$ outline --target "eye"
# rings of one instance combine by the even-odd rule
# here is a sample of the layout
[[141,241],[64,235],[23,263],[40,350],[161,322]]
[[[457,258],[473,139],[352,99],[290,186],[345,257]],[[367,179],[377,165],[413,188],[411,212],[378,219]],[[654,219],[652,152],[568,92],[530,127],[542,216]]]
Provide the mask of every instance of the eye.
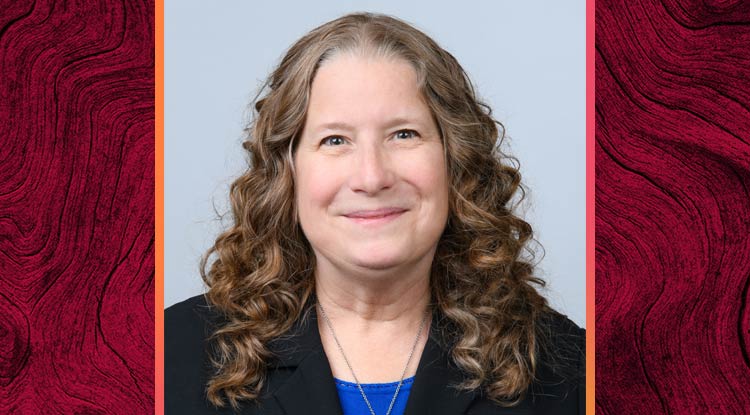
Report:
[[416,131],[407,129],[403,130],[401,130],[396,132],[394,135],[395,138],[400,139],[408,139],[418,137],[419,135]]
[[321,142],[322,145],[333,146],[337,146],[345,144],[345,140],[343,137],[339,136],[331,136],[324,138]]

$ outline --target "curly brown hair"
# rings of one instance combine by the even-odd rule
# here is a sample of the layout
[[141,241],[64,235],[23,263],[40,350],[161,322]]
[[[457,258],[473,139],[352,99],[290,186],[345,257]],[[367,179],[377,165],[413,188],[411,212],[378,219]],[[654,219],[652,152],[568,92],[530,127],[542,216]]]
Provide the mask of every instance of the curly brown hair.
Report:
[[256,400],[265,383],[267,363],[273,358],[268,344],[290,330],[314,295],[314,254],[298,222],[295,204],[295,185],[292,158],[295,144],[304,124],[312,81],[321,63],[342,52],[397,58],[410,63],[418,75],[419,87],[438,125],[445,149],[450,187],[449,217],[434,258],[430,279],[432,302],[450,322],[452,341],[451,358],[467,377],[459,387],[467,389],[483,388],[488,397],[507,407],[520,401],[534,378],[542,339],[539,320],[548,309],[547,302],[535,289],[545,283],[533,275],[531,225],[514,214],[515,202],[523,198],[517,161],[499,151],[505,129],[492,117],[490,108],[478,100],[470,79],[454,57],[421,31],[394,17],[369,13],[349,14],[315,28],[292,46],[256,96],[253,115],[243,147],[250,155],[250,168],[231,185],[230,197],[233,225],[216,239],[214,246],[202,257],[201,274],[208,287],[206,298],[228,321],[213,333],[215,373],[207,385],[207,397],[215,406],[225,406],[225,397],[234,408],[243,400]]

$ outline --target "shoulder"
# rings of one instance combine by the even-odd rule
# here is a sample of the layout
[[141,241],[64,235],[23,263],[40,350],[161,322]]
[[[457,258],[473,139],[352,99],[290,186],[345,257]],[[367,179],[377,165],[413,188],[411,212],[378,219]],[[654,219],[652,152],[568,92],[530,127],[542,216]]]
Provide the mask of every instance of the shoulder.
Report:
[[199,295],[168,307],[164,313],[164,331],[165,405],[166,413],[183,413],[187,414],[204,413],[200,408],[208,410],[205,399],[205,387],[211,373],[211,366],[208,356],[208,340],[216,325],[219,320],[219,315],[207,303],[203,295]]
[[530,387],[527,398],[544,413],[568,413],[572,414],[583,413],[585,406],[585,330],[577,325],[566,316],[551,309],[539,319],[539,359],[534,383]]
[[[523,399],[517,406],[503,409],[501,413],[515,414],[526,413],[556,415],[581,415],[585,413],[585,331],[565,316],[551,309],[538,319],[537,329],[538,350],[535,376]],[[498,407],[488,399],[477,400],[469,413],[478,415],[498,413]]]
[[171,332],[170,335],[197,335],[201,328],[206,329],[215,324],[219,314],[208,304],[204,295],[198,295],[175,304],[165,309],[164,313],[165,332]]
[[568,347],[585,346],[585,330],[572,321],[566,316],[552,309],[549,309],[541,315],[538,321],[542,336],[550,343]]
[[541,363],[560,376],[577,380],[585,374],[585,349],[586,339],[585,330],[577,325],[566,316],[555,311],[551,310],[543,314],[539,321],[540,351]]
[[585,331],[564,315],[550,309],[543,313],[537,320],[537,348],[536,368],[534,379],[522,399],[516,406],[503,408],[499,406],[487,397],[485,391],[480,391],[480,399],[475,400],[467,413],[475,415],[504,413],[511,414],[577,415],[585,414]]
[[[202,294],[172,305],[165,310],[164,318],[165,338],[165,351],[175,352],[178,356],[188,353],[202,352],[204,343],[215,329],[220,320],[219,314],[207,302]],[[169,346],[176,346],[170,351]]]

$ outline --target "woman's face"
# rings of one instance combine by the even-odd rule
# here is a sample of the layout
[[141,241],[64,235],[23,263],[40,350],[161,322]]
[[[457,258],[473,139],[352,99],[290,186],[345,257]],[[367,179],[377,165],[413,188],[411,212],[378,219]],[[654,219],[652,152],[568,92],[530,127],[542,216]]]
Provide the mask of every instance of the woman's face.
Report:
[[301,226],[315,253],[318,262],[325,261],[339,270],[388,269],[431,261],[448,217],[448,181],[443,149],[437,126],[417,87],[416,73],[406,61],[356,57],[342,54],[323,64],[319,69],[313,82],[306,121],[295,155],[297,203]]

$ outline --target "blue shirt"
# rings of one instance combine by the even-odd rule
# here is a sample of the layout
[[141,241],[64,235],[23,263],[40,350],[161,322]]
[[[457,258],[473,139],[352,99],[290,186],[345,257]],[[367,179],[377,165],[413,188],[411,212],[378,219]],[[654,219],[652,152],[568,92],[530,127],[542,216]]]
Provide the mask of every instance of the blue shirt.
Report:
[[[335,379],[336,386],[344,415],[369,415],[370,412],[358,388],[356,383]],[[390,383],[381,383],[361,384],[362,388],[376,415],[385,415],[388,409],[399,382],[394,382]],[[415,377],[404,379],[390,415],[402,415],[405,411],[407,400]]]

